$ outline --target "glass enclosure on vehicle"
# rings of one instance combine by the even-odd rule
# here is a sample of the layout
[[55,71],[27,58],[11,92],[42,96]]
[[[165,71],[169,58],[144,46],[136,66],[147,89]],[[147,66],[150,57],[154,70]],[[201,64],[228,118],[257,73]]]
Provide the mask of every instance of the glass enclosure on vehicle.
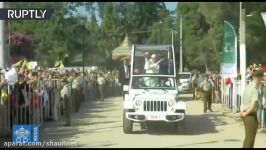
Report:
[[133,75],[175,75],[175,71],[174,70],[175,66],[174,61],[174,56],[173,52],[172,45],[136,45],[134,46],[133,57]]
[[175,89],[176,85],[175,84],[175,78],[171,77],[167,77],[149,76],[137,76],[132,79],[132,88],[135,89],[164,89],[171,90]]
[[191,74],[190,76],[190,74],[185,74],[179,73],[181,74],[178,74],[179,79],[190,79]]

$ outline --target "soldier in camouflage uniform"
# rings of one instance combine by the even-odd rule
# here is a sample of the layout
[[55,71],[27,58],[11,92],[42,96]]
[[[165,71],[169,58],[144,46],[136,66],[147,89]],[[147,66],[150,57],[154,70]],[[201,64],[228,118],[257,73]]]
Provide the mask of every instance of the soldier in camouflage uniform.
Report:
[[64,117],[66,122],[65,126],[70,126],[70,119],[71,121],[70,114],[70,88],[68,83],[67,78],[64,77],[61,81],[62,86],[61,95],[61,99],[63,99],[64,107]]

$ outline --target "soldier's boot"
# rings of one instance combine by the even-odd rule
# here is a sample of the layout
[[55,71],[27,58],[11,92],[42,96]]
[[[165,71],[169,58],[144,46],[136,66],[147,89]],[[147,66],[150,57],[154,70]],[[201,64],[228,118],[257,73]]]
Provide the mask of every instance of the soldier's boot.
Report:
[[80,108],[81,98],[82,95],[79,89],[78,94],[77,103],[77,107],[76,111],[78,112]]
[[100,101],[104,101],[104,87],[100,87]]
[[203,100],[203,103],[204,107],[203,105],[204,109],[204,113],[208,112],[207,111],[207,100]]
[[70,126],[70,119],[66,120],[66,122],[65,126]]
[[65,109],[64,113],[65,121],[66,122],[64,126],[70,126],[70,107],[68,99],[65,101]]
[[75,112],[79,112],[78,99],[79,98],[76,99]]
[[77,92],[76,91],[75,102],[75,112],[78,112],[79,110],[79,97],[77,96],[79,96]]
[[79,110],[79,97],[80,99],[79,95],[78,91],[79,90],[75,89],[75,112],[78,112]]
[[147,129],[146,124],[141,122],[140,125],[142,130]]
[[70,126],[70,116],[65,116],[65,121],[67,122],[63,125],[66,126]]
[[208,108],[210,112],[214,112],[213,111],[211,107],[211,100],[209,100],[208,104]]
[[212,111],[211,108],[211,99],[209,93],[204,92],[202,96],[204,105],[204,113],[208,110]]
[[84,100],[83,87],[80,91],[81,96],[80,99],[82,103]]

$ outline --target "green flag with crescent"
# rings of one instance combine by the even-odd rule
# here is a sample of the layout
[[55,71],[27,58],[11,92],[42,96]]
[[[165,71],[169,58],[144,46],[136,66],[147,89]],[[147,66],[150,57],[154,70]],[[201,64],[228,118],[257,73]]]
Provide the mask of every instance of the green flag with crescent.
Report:
[[234,28],[232,24],[226,21],[224,21],[224,33],[223,52],[221,66],[221,74],[224,75],[229,75],[236,76],[237,74],[237,36]]

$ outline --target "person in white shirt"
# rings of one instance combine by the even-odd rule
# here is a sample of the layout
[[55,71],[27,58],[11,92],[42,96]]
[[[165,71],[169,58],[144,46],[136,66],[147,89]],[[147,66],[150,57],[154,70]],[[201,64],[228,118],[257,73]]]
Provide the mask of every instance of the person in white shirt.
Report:
[[102,73],[100,73],[97,79],[99,90],[100,96],[100,100],[103,101],[104,101],[104,88],[105,80]]
[[[154,54],[152,54],[150,60],[149,57],[150,56],[148,52],[146,52],[145,55],[145,62],[144,69],[145,69],[147,74],[155,74],[159,73],[159,68],[160,70],[159,66],[160,62],[164,59],[162,59],[158,61],[157,60],[157,56]],[[158,83],[159,85],[159,80],[156,79],[158,78],[145,77],[147,78],[144,78],[146,85],[148,85],[148,87],[156,87]]]
[[201,100],[202,99],[204,107],[204,114],[207,110],[208,108],[211,112],[213,111],[211,107],[212,101],[212,94],[213,84],[211,80],[209,79],[209,75],[207,74],[205,75],[205,79],[202,83],[201,81],[200,89],[202,94]]
[[157,56],[154,54],[152,54],[150,60],[149,57],[149,53],[147,53],[149,52],[145,53],[145,63],[144,68],[146,71],[146,73],[150,73],[153,74],[159,73],[159,68],[160,70],[159,66],[160,62],[164,59],[162,59],[158,61],[157,60]]

